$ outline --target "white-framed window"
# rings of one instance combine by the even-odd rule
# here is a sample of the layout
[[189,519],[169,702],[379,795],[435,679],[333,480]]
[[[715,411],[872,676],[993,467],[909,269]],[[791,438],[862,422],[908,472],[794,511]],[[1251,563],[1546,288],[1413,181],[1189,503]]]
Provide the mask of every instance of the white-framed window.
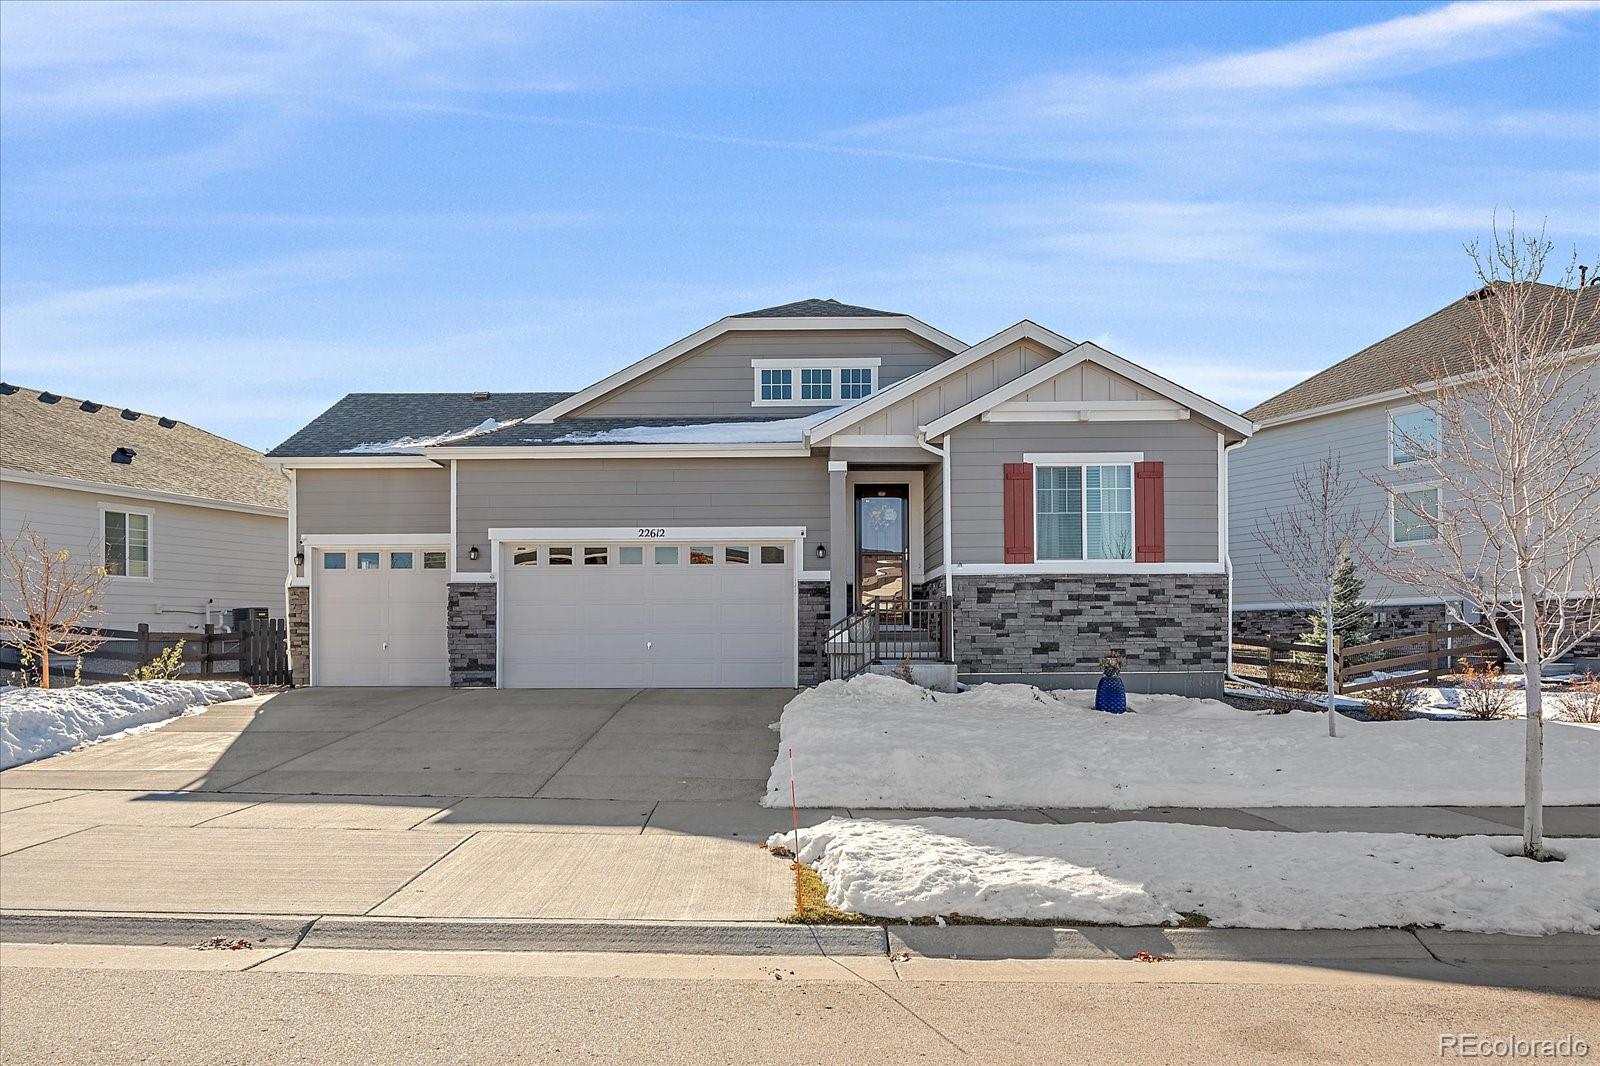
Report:
[[115,577],[150,578],[151,517],[149,513],[122,510],[103,509],[101,513],[105,568],[109,575]]
[[783,545],[763,545],[760,549],[760,563],[765,565],[784,564],[786,557],[786,551]]
[[642,565],[644,561],[644,550],[642,546],[620,546],[617,551],[619,565],[627,566]]
[[381,554],[376,551],[361,551],[356,553],[356,570],[378,570],[380,566]]
[[609,549],[605,546],[588,546],[583,549],[583,564],[589,566],[603,566],[609,564]]
[[345,570],[347,566],[347,556],[345,552],[339,551],[322,553],[322,562],[324,570]]
[[679,562],[679,547],[672,545],[658,545],[653,547],[653,555],[654,565],[661,566],[676,566]]
[[881,360],[877,358],[859,358],[777,359],[752,359],[754,378],[753,406],[828,406],[843,400],[855,400],[870,395],[875,389]]
[[1416,405],[1393,409],[1388,412],[1389,426],[1390,466],[1398,467],[1426,460],[1438,454],[1439,444],[1439,433],[1436,413],[1427,407]]
[[1124,462],[1105,463],[1079,463],[1035,466],[1035,546],[1037,560],[1133,560],[1134,552],[1133,464]]
[[1419,486],[1395,490],[1391,496],[1391,541],[1396,546],[1430,543],[1437,538],[1440,509],[1440,490],[1438,486]]
[[712,545],[691,545],[688,551],[690,566],[705,565],[715,565],[715,551]]
[[573,549],[569,547],[550,547],[547,552],[547,559],[548,565],[556,566],[573,565]]
[[750,563],[750,550],[748,546],[729,545],[724,547],[724,562],[733,565],[744,565]]
[[512,559],[512,565],[515,567],[539,565],[539,549],[535,547],[521,547],[513,550]]
[[414,553],[410,551],[394,551],[389,553],[389,569],[394,570],[409,570],[414,568]]

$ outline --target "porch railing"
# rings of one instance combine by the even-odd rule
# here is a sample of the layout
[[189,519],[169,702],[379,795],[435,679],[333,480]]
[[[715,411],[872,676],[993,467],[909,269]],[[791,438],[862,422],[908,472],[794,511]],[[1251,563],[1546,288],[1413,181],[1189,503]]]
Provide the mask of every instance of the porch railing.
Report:
[[954,662],[951,597],[938,597],[929,599],[886,598],[877,600],[830,627],[821,642],[820,653],[830,679],[848,678],[864,672],[873,664],[912,661]]

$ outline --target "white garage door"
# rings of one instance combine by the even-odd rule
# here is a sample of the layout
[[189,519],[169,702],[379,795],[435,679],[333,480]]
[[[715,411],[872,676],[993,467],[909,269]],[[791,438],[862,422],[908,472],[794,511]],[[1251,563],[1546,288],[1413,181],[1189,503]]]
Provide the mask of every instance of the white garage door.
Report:
[[783,687],[796,683],[795,574],[792,544],[728,543],[564,544],[542,543],[505,546],[501,574],[501,625],[502,684],[509,687]]
[[312,662],[316,684],[330,686],[428,686],[449,684],[446,632],[447,554],[443,551],[373,549],[319,552],[312,624],[314,639]]

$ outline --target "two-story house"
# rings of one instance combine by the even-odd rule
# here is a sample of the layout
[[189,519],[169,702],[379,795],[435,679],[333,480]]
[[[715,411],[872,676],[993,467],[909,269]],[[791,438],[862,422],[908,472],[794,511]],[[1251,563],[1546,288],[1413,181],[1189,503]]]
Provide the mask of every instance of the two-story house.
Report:
[[[1374,640],[1415,634],[1446,620],[1449,606],[1471,618],[1476,605],[1447,599],[1438,588],[1400,586],[1371,571],[1362,561],[1388,551],[1432,553],[1443,490],[1424,454],[1443,446],[1433,411],[1417,401],[1417,390],[1443,375],[1463,374],[1472,364],[1468,342],[1480,326],[1473,292],[1259,404],[1247,412],[1257,429],[1247,445],[1230,452],[1230,542],[1234,562],[1233,609],[1238,634],[1289,639],[1307,631],[1310,604],[1280,603],[1267,576],[1281,565],[1261,544],[1256,531],[1267,516],[1297,503],[1292,474],[1331,455],[1339,458],[1343,475],[1353,488],[1351,503],[1378,520],[1377,542],[1353,552],[1375,614]],[[1600,287],[1582,289],[1579,320],[1590,320]],[[1580,349],[1600,343],[1599,323],[1581,340]]]
[[820,681],[830,668],[821,646],[830,629],[872,610],[887,629],[943,615],[943,651],[966,680],[1024,680],[1060,686],[1091,684],[1101,655],[1121,648],[1133,688],[1216,693],[1226,668],[1228,603],[1225,449],[1249,437],[1249,420],[1114,354],[1024,321],[972,346],[907,315],[817,299],[725,317],[575,393],[350,394],[269,454],[292,478],[288,603],[293,659],[302,684],[445,684],[513,687],[790,686]]

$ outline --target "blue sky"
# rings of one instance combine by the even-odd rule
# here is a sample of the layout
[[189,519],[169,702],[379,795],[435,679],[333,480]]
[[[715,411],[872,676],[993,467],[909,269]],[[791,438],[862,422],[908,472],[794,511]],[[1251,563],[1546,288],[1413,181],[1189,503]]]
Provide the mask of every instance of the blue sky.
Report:
[[911,313],[971,343],[1025,317],[1114,349],[1240,410],[1458,297],[1472,282],[1462,245],[1512,209],[1591,261],[1600,243],[1600,5],[1593,3],[1430,4],[614,5],[50,5],[10,1],[0,11],[0,349],[6,380],[181,418],[263,449],[349,391],[578,388],[726,314],[814,295]]

